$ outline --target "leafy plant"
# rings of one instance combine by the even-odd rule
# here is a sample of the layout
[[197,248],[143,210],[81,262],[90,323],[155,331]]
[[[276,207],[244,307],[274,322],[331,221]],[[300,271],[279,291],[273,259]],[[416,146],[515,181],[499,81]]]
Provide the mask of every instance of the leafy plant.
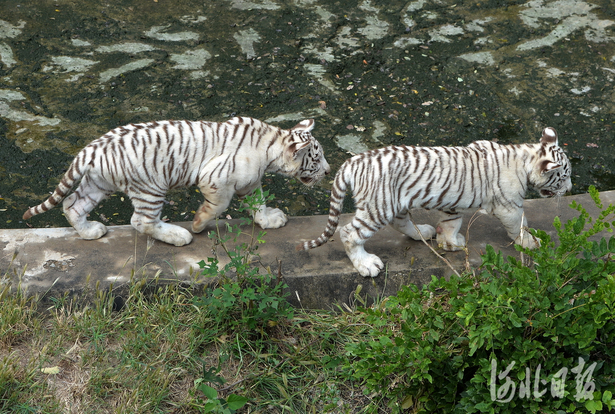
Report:
[[203,364],[203,372],[202,377],[196,380],[195,383],[196,389],[204,395],[205,399],[203,406],[200,407],[200,411],[205,414],[206,413],[233,414],[247,403],[248,399],[239,395],[231,394],[226,399],[219,397],[218,392],[216,389],[206,384],[207,383],[216,383],[222,385],[225,383],[224,379],[218,375],[220,368],[214,369],[215,368],[206,369],[205,364]]
[[[386,401],[393,412],[486,412],[511,413],[521,411],[556,413],[583,411],[595,412],[615,407],[613,396],[615,384],[615,238],[595,240],[591,237],[604,230],[611,231],[615,206],[602,207],[597,190],[592,187],[589,192],[601,212],[594,220],[578,202],[570,204],[580,215],[562,225],[558,217],[553,221],[560,241],[558,247],[543,230],[534,232],[542,241],[542,247],[532,251],[518,247],[534,264],[530,267],[511,256],[506,260],[489,245],[478,274],[470,273],[449,279],[432,277],[431,283],[425,287],[405,286],[397,295],[372,308],[362,310],[368,328],[361,340],[347,345],[346,375],[364,383],[367,391]],[[375,398],[367,411],[373,411],[383,402]]]
[[[282,281],[281,276],[274,277],[269,268],[264,268],[260,263],[257,248],[264,243],[264,231],[257,231],[254,221],[248,218],[240,219],[240,224],[232,224],[225,222],[225,232],[221,231],[217,220],[215,232],[211,232],[209,236],[214,242],[214,246],[221,249],[228,259],[228,263],[222,265],[217,254],[199,263],[203,275],[219,278],[213,287],[208,287],[202,296],[194,298],[193,303],[206,318],[206,322],[196,328],[207,338],[225,338],[224,332],[234,332],[238,353],[243,352],[240,340],[244,341],[250,338],[262,339],[267,336],[267,330],[278,325],[281,321],[293,319],[294,310],[286,300],[286,284]],[[226,399],[219,397],[217,391],[205,382],[223,384],[223,379],[218,374],[219,370],[207,370],[203,367],[203,377],[194,385],[207,398],[201,412],[231,414],[248,402],[246,398],[232,394]],[[249,211],[253,217],[260,207],[271,199],[267,191],[261,193],[259,190],[244,199],[240,211]],[[260,341],[250,344],[249,348],[258,348]],[[237,332],[247,332],[247,337]]]
[[[211,277],[221,277],[227,280],[234,274],[239,282],[259,274],[259,268],[253,265],[254,259],[259,257],[256,253],[260,244],[266,243],[263,238],[266,232],[262,230],[257,233],[254,221],[246,217],[242,217],[239,224],[232,224],[227,221],[224,222],[226,233],[222,232],[219,226],[220,222],[216,218],[216,232],[209,232],[208,237],[214,241],[214,256],[208,258],[206,263],[203,259],[199,264],[203,275]],[[264,191],[259,189],[244,197],[242,205],[236,209],[241,213],[247,210],[253,217],[261,206],[275,197],[269,194],[268,190]],[[230,261],[222,267],[216,251],[217,246],[221,247]],[[245,226],[249,227],[248,241],[238,242],[241,237],[247,235],[241,230]],[[231,240],[235,246],[231,249],[228,244]]]
[[[262,274],[257,248],[265,242],[263,238],[266,232],[261,230],[257,234],[255,223],[250,219],[244,217],[239,225],[225,222],[226,231],[224,235],[220,230],[218,221],[216,222],[217,230],[209,235],[216,246],[220,246],[230,261],[222,267],[217,254],[199,263],[203,275],[210,277],[218,277],[219,281],[216,287],[208,288],[202,297],[195,298],[194,305],[203,309],[225,329],[231,330],[240,325],[251,330],[262,329],[267,326],[275,326],[281,319],[293,319],[293,309],[286,300],[285,284],[280,277],[274,277],[269,268]],[[245,197],[243,206],[240,211],[248,210],[254,215],[260,206],[273,198],[267,191],[257,191]],[[244,233],[242,228],[248,226],[249,233]],[[241,238],[245,239],[247,235],[248,241],[238,242]],[[230,242],[234,244],[233,248],[228,247]]]

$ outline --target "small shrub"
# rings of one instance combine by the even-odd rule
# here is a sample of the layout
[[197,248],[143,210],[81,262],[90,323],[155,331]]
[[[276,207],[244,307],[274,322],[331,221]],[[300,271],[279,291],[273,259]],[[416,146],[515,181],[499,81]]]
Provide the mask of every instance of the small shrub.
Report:
[[[364,383],[367,393],[374,393],[387,402],[393,412],[485,412],[496,413],[539,412],[543,413],[594,412],[613,409],[615,383],[615,238],[590,240],[596,233],[611,229],[615,205],[603,209],[596,188],[589,188],[593,199],[602,212],[593,220],[582,206],[574,202],[570,205],[581,214],[562,226],[558,218],[553,221],[561,244],[556,247],[544,231],[534,232],[543,245],[533,252],[516,247],[534,262],[532,268],[512,257],[505,259],[489,245],[478,273],[447,279],[433,277],[430,284],[422,288],[407,285],[395,296],[370,309],[363,309],[365,322],[370,326],[361,341],[347,345],[346,374]],[[383,401],[375,400],[365,411],[374,411]]]
[[[243,218],[240,225],[232,225],[225,221],[227,233],[223,235],[219,228],[209,235],[216,246],[220,246],[230,261],[222,267],[216,255],[198,263],[204,276],[220,278],[216,286],[207,289],[202,297],[196,297],[193,303],[209,315],[221,329],[230,330],[242,327],[252,330],[262,330],[268,326],[275,326],[280,320],[293,319],[293,309],[285,299],[287,286],[281,279],[274,277],[269,269],[262,273],[257,252],[259,245],[264,243],[263,236],[267,233],[261,230],[256,234],[256,225],[251,219]],[[274,198],[266,191],[258,191],[244,198],[244,207],[239,208],[240,212],[246,209],[254,213],[258,210],[258,206]],[[239,239],[247,235],[240,228],[247,225],[250,230],[247,242],[238,243]],[[235,245],[231,250],[228,245],[231,240]]]

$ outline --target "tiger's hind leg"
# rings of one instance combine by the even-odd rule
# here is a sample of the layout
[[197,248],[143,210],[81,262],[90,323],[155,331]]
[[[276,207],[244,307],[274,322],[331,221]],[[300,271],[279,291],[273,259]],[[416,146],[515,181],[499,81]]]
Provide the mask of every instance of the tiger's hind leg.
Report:
[[443,249],[447,251],[458,251],[463,249],[466,243],[464,235],[458,234],[462,223],[462,217],[456,214],[446,214],[449,216],[439,222],[436,229],[437,235],[436,239],[439,245],[442,245]]
[[128,193],[134,207],[134,212],[131,219],[131,224],[138,232],[149,235],[153,238],[175,246],[182,246],[190,243],[193,238],[189,231],[179,226],[167,223],[160,220],[161,211],[164,204],[164,195]]
[[393,228],[415,240],[421,240],[421,235],[425,240],[429,240],[436,234],[436,230],[433,226],[425,224],[421,225],[416,224],[411,220],[407,211],[403,211],[398,214],[393,220],[390,224]]
[[68,221],[83,239],[90,240],[98,239],[107,233],[107,227],[99,222],[86,220],[88,215],[98,203],[109,196],[116,189],[111,185],[102,181],[93,179],[88,175],[83,177],[79,186],[75,191],[63,201],[63,211]]
[[[353,265],[360,275],[367,277],[367,276],[376,277],[384,268],[384,264],[380,258],[374,254],[367,253],[364,248],[366,241],[370,238],[381,228],[386,224],[377,224],[362,215],[359,209],[351,222],[340,229],[340,236],[345,248],[347,254]],[[370,223],[368,228],[367,223]]]

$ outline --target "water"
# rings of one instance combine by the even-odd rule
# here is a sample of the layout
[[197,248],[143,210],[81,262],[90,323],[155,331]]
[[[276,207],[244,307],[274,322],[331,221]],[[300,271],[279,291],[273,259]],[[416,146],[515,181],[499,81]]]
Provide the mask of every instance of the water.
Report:
[[[288,128],[303,118],[316,118],[315,135],[323,145],[334,172],[350,154],[390,144],[437,145],[462,145],[478,139],[496,139],[502,143],[537,141],[544,126],[554,126],[573,164],[573,193],[582,193],[592,184],[603,190],[614,189],[615,119],[615,8],[609,0],[503,1],[318,1],[230,0],[210,2],[178,0],[100,2],[90,1],[20,2],[3,0],[0,11],[0,227],[19,228],[28,226],[20,219],[27,207],[41,202],[52,191],[78,149],[110,129],[127,123],[166,119],[202,119],[222,121],[236,115],[252,116]],[[329,180],[311,190],[286,177],[266,176],[263,184],[277,195],[276,205],[295,216],[327,213]],[[163,214],[170,220],[189,220],[202,199],[195,187],[171,192]],[[118,193],[95,209],[91,216],[111,224],[128,224],[132,210],[127,198]],[[58,208],[29,221],[35,227],[68,225]]]

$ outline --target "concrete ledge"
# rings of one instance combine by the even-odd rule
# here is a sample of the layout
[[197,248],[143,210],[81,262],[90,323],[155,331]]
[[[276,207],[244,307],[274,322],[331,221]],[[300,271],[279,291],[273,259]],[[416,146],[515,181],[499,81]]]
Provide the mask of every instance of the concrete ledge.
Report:
[[[212,281],[199,275],[198,262],[212,256],[213,244],[206,234],[216,226],[211,225],[188,246],[174,247],[139,234],[130,226],[112,226],[103,238],[93,241],[81,240],[72,228],[59,228],[12,230],[0,230],[0,275],[3,284],[21,285],[28,293],[58,297],[66,293],[79,294],[95,287],[120,289],[126,287],[132,277],[155,279],[160,283],[185,283],[195,286],[202,286]],[[361,277],[353,268],[336,234],[325,246],[305,252],[295,252],[297,242],[317,237],[323,231],[327,221],[326,216],[292,217],[284,228],[266,231],[266,243],[259,248],[262,264],[277,273],[279,259],[281,272],[291,291],[290,300],[297,306],[318,309],[330,309],[345,303],[352,304],[357,286],[362,285],[361,296],[369,299],[395,294],[402,285],[413,283],[421,285],[429,281],[432,275],[449,276],[453,271],[423,243],[412,240],[389,227],[378,232],[366,245],[366,250],[381,257],[387,266],[388,272],[373,279]],[[440,251],[458,272],[463,271],[468,264],[475,268],[481,263],[480,256],[488,243],[508,255],[518,255],[500,222],[492,216],[476,214],[468,232],[468,224],[473,214],[465,214],[462,230],[468,241],[468,255],[464,252],[447,253]],[[599,213],[588,194],[554,199],[525,200],[525,209],[530,227],[544,230],[554,238],[553,218],[558,214],[563,222],[577,215],[576,211],[568,207],[572,200],[580,202],[594,217]],[[412,213],[416,223],[436,224],[435,212],[419,210]],[[615,191],[600,193],[604,205],[615,203]],[[352,218],[352,214],[345,214],[340,225],[344,225]],[[220,262],[225,263],[222,249],[218,247]],[[189,228],[190,222],[176,224]]]

